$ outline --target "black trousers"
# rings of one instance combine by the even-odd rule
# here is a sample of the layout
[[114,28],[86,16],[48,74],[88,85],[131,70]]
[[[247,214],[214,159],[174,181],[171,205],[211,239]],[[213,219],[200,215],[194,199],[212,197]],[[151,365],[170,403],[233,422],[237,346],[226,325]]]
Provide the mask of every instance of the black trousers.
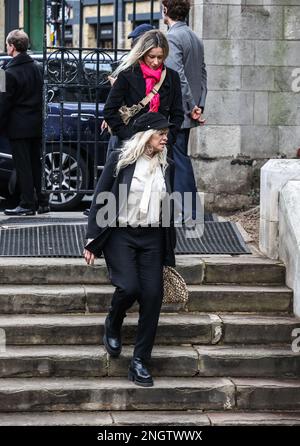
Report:
[[150,359],[156,333],[163,296],[163,229],[150,227],[142,228],[117,228],[112,229],[111,234],[104,246],[103,251],[112,284],[116,287],[112,300],[109,315],[112,329],[120,327],[128,309],[132,306],[136,300],[139,304],[139,318],[134,352],[134,356],[144,359]]
[[[39,205],[43,206],[48,204],[48,195],[41,192],[41,140],[38,138],[34,138],[30,139],[25,139],[11,140],[10,142],[14,164],[16,169],[18,185],[20,189],[20,206],[26,208],[35,209],[35,201],[37,200]],[[36,193],[36,200],[35,198],[35,192]]]

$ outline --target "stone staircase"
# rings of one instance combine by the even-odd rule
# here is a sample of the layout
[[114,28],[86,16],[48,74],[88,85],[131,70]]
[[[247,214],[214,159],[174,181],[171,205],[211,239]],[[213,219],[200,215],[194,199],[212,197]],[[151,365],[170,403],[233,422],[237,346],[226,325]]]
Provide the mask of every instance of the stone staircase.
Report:
[[0,332],[6,336],[6,350],[0,348],[0,425],[127,425],[134,424],[191,425],[288,424],[300,424],[300,353],[294,353],[291,348],[293,328],[300,328],[300,321],[292,315],[292,291],[285,286],[285,266],[277,262],[254,255],[201,257],[197,256],[177,256],[178,269],[188,283],[190,295],[187,305],[164,305],[161,316],[151,366],[155,384],[153,388],[141,388],[128,381],[127,370],[132,353],[137,319],[137,307],[126,317],[123,332],[123,351],[119,358],[113,359],[108,356],[102,344],[104,320],[113,289],[109,284],[104,262],[100,259],[95,267],[87,267],[81,259],[1,258],[0,263]]

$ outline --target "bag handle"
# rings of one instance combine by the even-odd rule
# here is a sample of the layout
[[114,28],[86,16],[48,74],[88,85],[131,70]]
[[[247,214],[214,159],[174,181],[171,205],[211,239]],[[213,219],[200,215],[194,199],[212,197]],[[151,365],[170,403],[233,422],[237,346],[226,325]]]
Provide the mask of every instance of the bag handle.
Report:
[[165,79],[166,75],[166,71],[167,71],[166,67],[165,67],[161,74],[161,77],[158,83],[156,83],[152,89],[148,94],[148,95],[143,98],[139,103],[140,104],[144,107],[147,105],[158,92],[161,86]]

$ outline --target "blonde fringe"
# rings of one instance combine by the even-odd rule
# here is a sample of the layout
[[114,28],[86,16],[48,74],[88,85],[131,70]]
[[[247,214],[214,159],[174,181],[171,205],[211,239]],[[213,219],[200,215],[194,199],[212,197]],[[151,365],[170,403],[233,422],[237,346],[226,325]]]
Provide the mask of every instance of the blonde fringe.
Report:
[[[157,133],[157,130],[151,129],[144,132],[140,132],[136,133],[133,137],[124,143],[123,147],[121,147],[121,151],[118,162],[116,166],[116,173],[116,177],[120,171],[120,170],[131,164],[135,163],[140,156],[144,153],[146,146],[153,134]],[[168,165],[167,158],[167,150],[166,146],[163,152],[159,152],[153,161],[152,168],[156,167],[157,163],[162,166],[163,175],[165,175],[165,172]]]

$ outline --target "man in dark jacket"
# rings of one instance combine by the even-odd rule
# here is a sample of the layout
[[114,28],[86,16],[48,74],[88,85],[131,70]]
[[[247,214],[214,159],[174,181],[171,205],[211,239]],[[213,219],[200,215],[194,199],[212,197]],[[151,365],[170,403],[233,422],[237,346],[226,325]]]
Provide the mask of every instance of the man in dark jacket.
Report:
[[[204,58],[204,48],[202,40],[189,28],[185,21],[189,13],[191,4],[190,0],[162,0],[163,13],[164,23],[168,25],[168,30],[167,37],[170,49],[169,55],[166,61],[167,66],[178,72],[180,77],[184,112],[184,120],[181,129],[178,133],[176,141],[173,147],[173,158],[175,162],[175,184],[174,189],[183,195],[186,192],[191,193],[193,198],[192,215],[193,219],[200,218],[196,213],[197,190],[191,161],[188,155],[188,146],[190,129],[205,123],[203,116],[207,92],[207,77],[206,66]],[[184,220],[189,220],[190,215],[184,215]],[[177,219],[182,218],[179,215]]]
[[29,40],[27,34],[20,30],[13,30],[8,35],[6,40],[7,54],[13,58],[6,66],[5,72],[6,82],[6,92],[0,94],[0,132],[4,132],[9,139],[17,175],[17,179],[20,190],[20,204],[14,209],[6,209],[4,213],[8,215],[34,215],[36,210],[36,198],[38,205],[38,213],[49,212],[47,195],[41,192],[41,148],[42,126],[42,101],[43,75],[40,67],[27,53]]

